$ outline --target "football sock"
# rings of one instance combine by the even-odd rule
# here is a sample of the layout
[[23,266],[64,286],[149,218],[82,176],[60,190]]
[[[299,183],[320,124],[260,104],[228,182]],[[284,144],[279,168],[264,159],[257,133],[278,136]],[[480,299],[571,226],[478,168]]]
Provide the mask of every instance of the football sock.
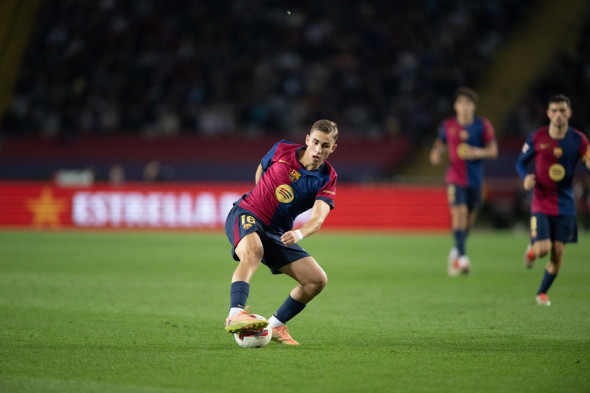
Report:
[[230,308],[239,308],[243,309],[245,306],[248,298],[249,292],[249,287],[250,287],[249,283],[242,281],[236,281],[231,284],[230,299]]
[[285,301],[276,312],[273,316],[278,320],[284,324],[294,317],[304,309],[306,305],[295,300],[289,295]]
[[455,246],[458,250],[459,256],[461,256],[465,255],[466,230],[455,230],[454,229],[453,234],[455,241]]
[[284,323],[280,321],[273,315],[272,317],[268,319],[269,325],[271,327],[276,327],[284,325]]
[[556,277],[556,273],[555,275],[550,273],[546,270],[545,270],[541,285],[537,293],[537,294],[546,293],[548,291]]

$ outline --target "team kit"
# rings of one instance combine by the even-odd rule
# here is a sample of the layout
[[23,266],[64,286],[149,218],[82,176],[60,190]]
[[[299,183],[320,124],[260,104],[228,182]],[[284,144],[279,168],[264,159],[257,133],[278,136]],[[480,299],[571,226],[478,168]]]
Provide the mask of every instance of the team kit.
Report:
[[[247,348],[266,346],[272,341],[285,345],[300,345],[291,335],[286,324],[301,312],[314,297],[321,293],[327,282],[327,276],[313,256],[300,246],[299,242],[319,231],[324,221],[335,206],[337,173],[326,159],[337,150],[338,129],[334,121],[318,120],[311,127],[303,145],[284,140],[275,143],[262,159],[255,173],[255,184],[252,190],[235,201],[226,219],[225,229],[231,248],[231,254],[237,265],[231,280],[229,313],[225,322],[225,331],[233,335],[239,346]],[[530,216],[530,242],[523,246],[525,267],[531,269],[538,258],[550,256],[534,299],[539,306],[552,305],[547,294],[562,267],[565,245],[578,241],[575,199],[573,188],[574,172],[579,162],[590,172],[590,149],[587,136],[569,125],[572,112],[569,97],[559,94],[549,98],[547,106],[548,124],[529,133],[514,167],[524,190],[532,193]],[[441,164],[443,155],[449,159],[445,177],[451,221],[452,246],[446,257],[447,272],[450,277],[470,275],[471,265],[466,245],[481,202],[481,190],[484,179],[483,160],[494,160],[498,154],[494,128],[487,118],[476,115],[478,96],[472,89],[461,87],[455,91],[453,106],[455,115],[442,121],[430,153],[430,163],[435,166]],[[247,304],[251,279],[261,262],[274,274],[285,274],[294,279],[295,285],[269,319],[249,311]],[[298,228],[293,227],[296,216],[311,209],[310,219]]]

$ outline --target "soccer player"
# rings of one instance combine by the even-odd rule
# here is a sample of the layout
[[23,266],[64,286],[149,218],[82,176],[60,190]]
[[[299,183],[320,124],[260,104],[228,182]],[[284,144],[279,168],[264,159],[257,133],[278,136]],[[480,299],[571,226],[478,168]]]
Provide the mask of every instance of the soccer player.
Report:
[[[286,274],[298,282],[285,301],[267,322],[272,328],[273,340],[283,344],[300,345],[291,336],[285,324],[303,310],[307,303],[322,291],[327,282],[327,276],[315,259],[297,243],[304,238],[317,233],[334,205],[337,175],[326,159],[337,148],[338,129],[334,121],[320,120],[313,124],[303,146],[283,140],[275,144],[262,160],[255,174],[256,186],[235,203],[226,220],[226,234],[232,246],[233,258],[239,263],[232,277],[230,300],[230,311],[225,324],[225,330],[230,333],[265,327],[267,323],[251,317],[244,308],[249,294],[249,283],[260,262],[266,265],[273,274]],[[296,216],[312,208],[310,219],[301,227],[294,231],[293,224]]]
[[469,274],[471,269],[470,262],[466,252],[466,242],[468,234],[475,221],[481,197],[481,191],[483,179],[483,159],[496,159],[498,152],[494,129],[489,120],[475,115],[478,96],[474,91],[466,87],[459,87],[454,94],[454,106],[455,116],[445,119],[439,127],[438,134],[430,153],[430,163],[435,166],[440,164],[442,155],[448,148],[449,164],[445,178],[451,218],[451,226],[454,239],[454,245],[449,253],[447,271],[450,276],[456,276],[460,273]]
[[[539,305],[551,306],[547,294],[561,267],[565,243],[577,243],[577,223],[575,202],[572,184],[575,166],[580,158],[590,171],[590,151],[588,140],[585,135],[567,124],[572,114],[570,98],[559,93],[549,99],[547,113],[549,125],[529,133],[516,164],[516,168],[526,191],[534,189],[531,207],[530,230],[530,242],[525,253],[524,260],[527,268],[532,268],[537,257],[542,257],[550,252],[550,258],[535,299]],[[528,163],[535,161],[529,170]]]

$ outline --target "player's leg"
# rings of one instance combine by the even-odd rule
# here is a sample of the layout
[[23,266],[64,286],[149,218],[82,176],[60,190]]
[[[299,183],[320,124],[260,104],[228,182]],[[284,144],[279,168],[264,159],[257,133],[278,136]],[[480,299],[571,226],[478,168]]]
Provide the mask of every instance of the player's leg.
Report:
[[[530,270],[534,265],[536,258],[541,258],[548,254],[551,249],[551,243],[549,229],[548,217],[539,213],[531,215],[530,221],[530,241],[525,251],[523,259],[525,266]],[[541,229],[541,235],[539,235],[539,229]]]
[[288,275],[297,281],[298,285],[292,290],[286,300],[269,320],[269,324],[273,329],[273,340],[286,344],[293,345],[299,345],[290,335],[285,324],[302,311],[309,302],[323,290],[327,283],[327,276],[323,270],[313,257],[309,256],[298,260],[282,267],[279,270],[283,273]]
[[464,240],[464,244],[463,248],[464,252],[463,256],[459,256],[458,266],[463,274],[469,274],[471,270],[470,262],[466,251],[467,239],[472,228],[474,227],[481,199],[481,189],[477,188],[466,188],[466,196],[465,201],[467,208],[467,219]]
[[548,306],[552,303],[548,300],[547,294],[553,283],[561,267],[565,244],[559,241],[555,241],[551,250],[551,256],[546,266],[542,281],[537,293],[536,299],[538,304]]
[[468,267],[468,260],[466,254],[466,242],[469,214],[467,205],[463,203],[464,204],[457,204],[450,207],[451,219],[451,224],[454,241],[454,248],[449,255],[448,268],[448,272],[450,276],[455,276]]
[[[543,217],[536,215],[538,217],[537,221],[539,236],[547,237],[546,233],[547,231],[546,227],[550,228],[551,239],[553,239],[550,251],[550,259],[546,267],[536,298],[538,304],[549,306],[551,303],[547,297],[547,293],[554,281],[561,268],[562,264],[565,247],[565,243],[570,242],[574,243],[577,242],[577,221],[575,216],[561,216]],[[532,245],[536,252],[547,252],[547,241],[542,242],[536,242]]]
[[258,329],[266,326],[267,322],[256,319],[246,312],[246,304],[250,287],[249,283],[252,277],[264,255],[264,251],[260,235],[256,232],[257,228],[256,220],[252,215],[247,212],[236,207],[234,207],[228,216],[226,223],[226,233],[231,244],[234,244],[233,251],[233,256],[239,263],[234,272],[232,277],[230,293],[230,307],[229,314],[225,322],[225,330],[229,333],[233,333],[244,330],[251,329]]
[[465,261],[465,244],[468,222],[468,212],[466,191],[465,187],[461,187],[450,183],[447,187],[447,195],[451,219],[451,226],[454,242],[454,246],[449,253],[447,269],[449,276],[457,276],[461,271],[459,264],[461,255]]

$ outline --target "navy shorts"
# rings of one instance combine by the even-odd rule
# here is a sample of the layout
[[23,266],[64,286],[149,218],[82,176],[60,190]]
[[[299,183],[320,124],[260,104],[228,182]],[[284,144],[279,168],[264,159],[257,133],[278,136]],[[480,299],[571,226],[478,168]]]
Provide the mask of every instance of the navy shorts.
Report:
[[468,210],[471,211],[476,210],[479,206],[481,199],[481,188],[465,187],[460,186],[455,184],[449,184],[447,187],[447,194],[448,202],[450,206],[456,206],[464,204],[467,205]]
[[290,246],[285,246],[281,240],[282,233],[274,231],[249,211],[238,206],[234,205],[227,217],[225,225],[226,234],[232,246],[232,255],[235,261],[239,261],[239,257],[235,254],[235,248],[241,239],[247,235],[254,232],[258,233],[264,249],[264,255],[262,261],[269,268],[273,274],[282,274],[279,270],[282,267],[300,259],[311,256],[302,247],[297,244]]
[[530,231],[531,243],[540,240],[550,239],[552,241],[559,241],[565,243],[577,243],[577,220],[576,216],[563,215],[561,216],[551,216],[540,213],[535,213],[531,215],[530,222]]

